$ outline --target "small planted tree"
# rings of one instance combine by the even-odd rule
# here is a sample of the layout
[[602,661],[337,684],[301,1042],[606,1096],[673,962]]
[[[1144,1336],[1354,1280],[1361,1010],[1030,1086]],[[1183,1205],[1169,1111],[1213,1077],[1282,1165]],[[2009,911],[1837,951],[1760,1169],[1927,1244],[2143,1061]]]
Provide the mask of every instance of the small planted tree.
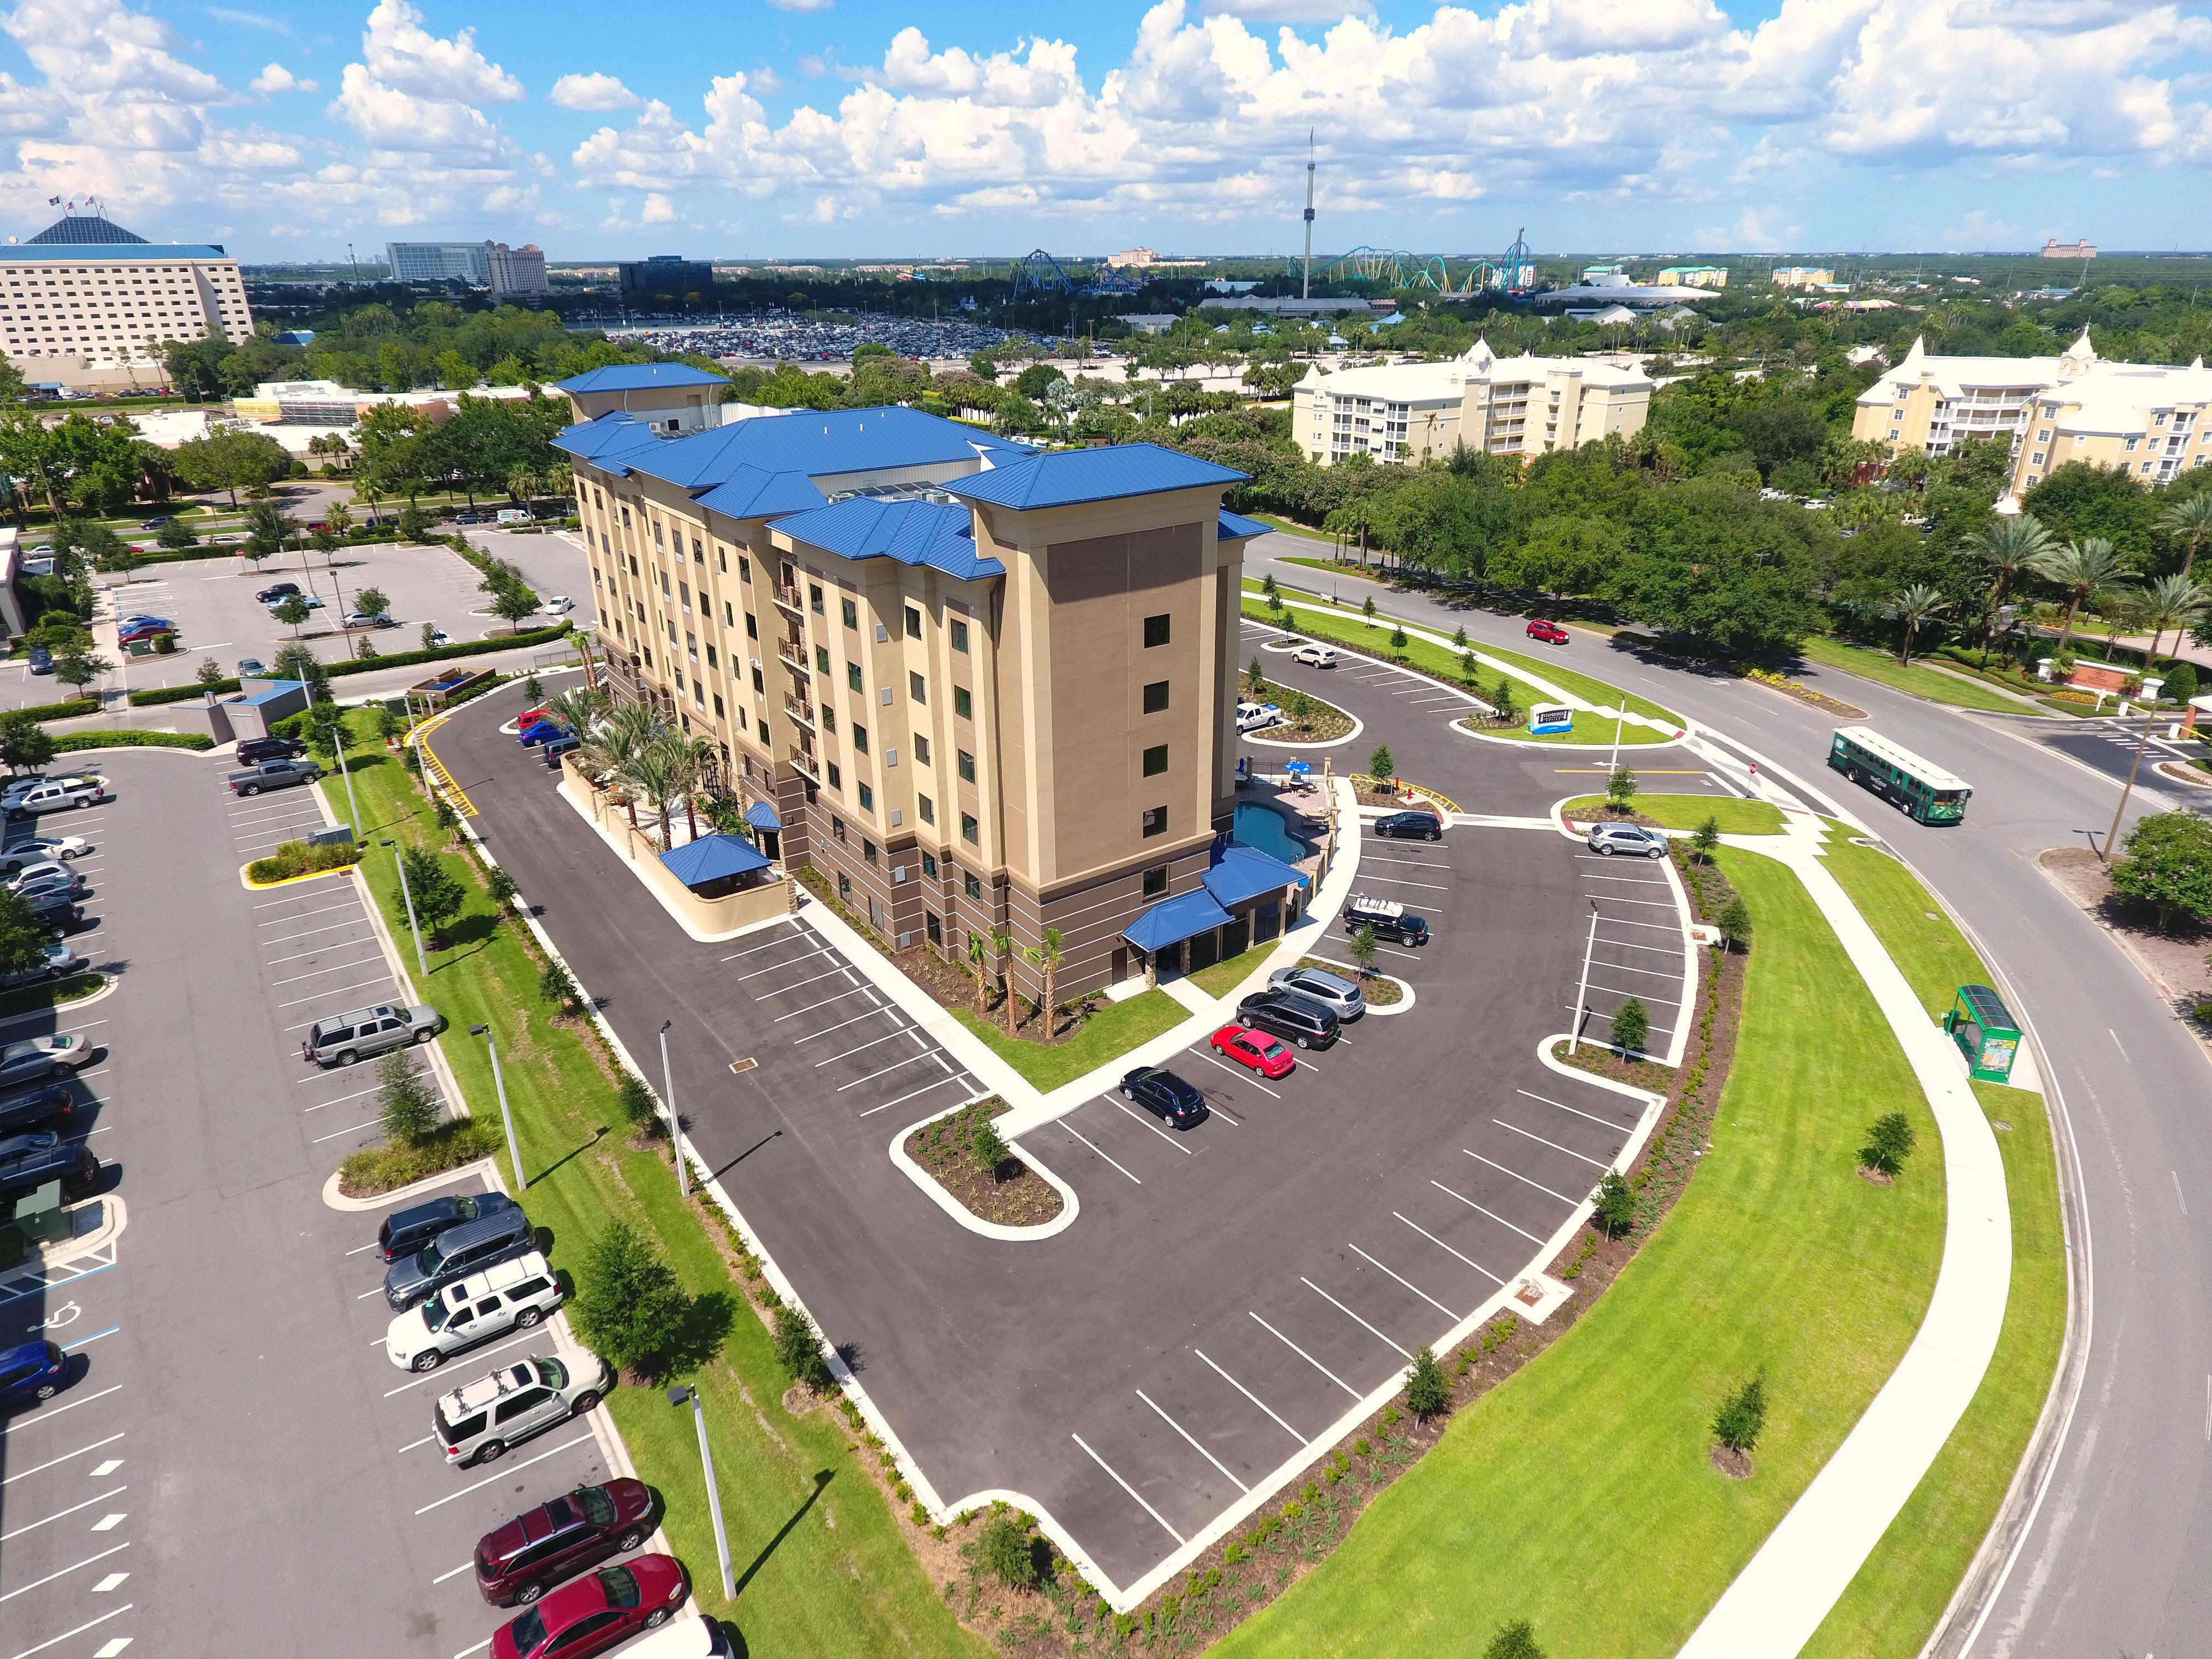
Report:
[[671,1267],[651,1241],[625,1222],[610,1221],[589,1248],[568,1314],[577,1334],[587,1346],[619,1369],[650,1376],[658,1374],[659,1362],[678,1340],[690,1311],[690,1299]]
[[1452,641],[1454,647],[1463,652],[1467,651],[1469,642],[1463,623],[1455,629]]
[[1272,572],[1267,572],[1263,578],[1262,586],[1264,598],[1271,608],[1279,608],[1280,599],[1279,591],[1276,580]]
[[1732,896],[1717,918],[1717,923],[1727,948],[1732,950],[1748,944],[1753,932],[1752,915],[1743,898],[1739,894]]
[[1691,837],[1691,845],[1700,864],[1710,864],[1719,844],[1721,834],[1717,816],[1709,814],[1698,827]]
[[210,702],[216,697],[217,689],[228,678],[215,659],[210,657],[203,659],[196,672],[195,678],[198,684],[203,687]]
[[[657,1133],[660,1125],[656,1098],[648,1085],[634,1073],[624,1072],[617,1089],[616,1107],[621,1117],[635,1132],[651,1131]],[[541,980],[541,995],[544,990]]]
[[401,849],[408,884],[404,897],[395,890],[393,908],[404,915],[403,904],[410,899],[416,919],[439,949],[442,927],[457,917],[466,901],[466,890],[434,854],[408,845]]
[[820,1337],[804,1312],[787,1303],[775,1309],[773,1341],[779,1360],[791,1380],[805,1383],[816,1393],[824,1392],[834,1384],[834,1376],[821,1351]]
[[1255,653],[1250,661],[1248,670],[1248,674],[1251,690],[1256,694],[1267,689],[1261,657]]
[[1633,799],[1640,789],[1640,783],[1633,769],[1626,766],[1617,766],[1608,775],[1606,789],[1607,803],[1611,811],[1624,813],[1629,811]]
[[1729,1395],[1719,1407],[1711,1424],[1712,1433],[1720,1445],[1733,1452],[1745,1455],[1753,1450],[1763,1430],[1767,1407],[1762,1377],[1754,1376]]
[[416,1070],[413,1054],[409,1048],[387,1053],[378,1063],[378,1093],[380,1124],[386,1137],[393,1141],[420,1142],[438,1126],[441,1103],[425,1074]]
[[1372,925],[1362,924],[1351,938],[1348,947],[1362,977],[1373,976],[1377,948]]
[[12,772],[40,768],[51,762],[56,751],[55,740],[51,733],[27,711],[15,711],[0,716],[0,758]]
[[1616,1009],[1612,1017],[1611,1024],[1615,1042],[1625,1055],[1632,1056],[1640,1052],[1649,1035],[1650,1024],[1648,1011],[1639,998],[1630,996]]
[[1389,641],[1393,648],[1401,652],[1407,648],[1409,642],[1409,637],[1401,624],[1395,622]]
[[1483,1650],[1483,1659],[1547,1659],[1545,1651],[1536,1641],[1532,1623],[1526,1620],[1516,1620],[1501,1626]]
[[1463,650],[1459,659],[1459,670],[1463,682],[1471,689],[1478,684],[1479,663],[1475,654],[1470,650]]
[[1907,1116],[1902,1112],[1893,1112],[1878,1118],[1869,1128],[1868,1144],[1859,1151],[1861,1167],[1893,1179],[1900,1175],[1905,1161],[1916,1146],[1917,1135]]
[[1377,608],[1373,598],[1370,594],[1364,601],[1362,607],[1362,613],[1369,628],[1374,626],[1374,620],[1377,614]]
[[1001,1516],[988,1523],[976,1541],[975,1551],[978,1566],[1011,1589],[1036,1589],[1042,1583],[1034,1534],[1012,1514]]
[[979,1163],[990,1171],[995,1182],[1000,1177],[1000,1170],[1010,1157],[1010,1149],[990,1121],[985,1121],[977,1124],[971,1133],[971,1147]]
[[[540,999],[559,1016],[572,1016],[580,1012],[582,1000],[580,991],[573,976],[562,963],[554,962],[549,963],[538,979],[538,992]],[[635,1084],[635,1079],[625,1079]]]
[[2124,855],[2112,865],[2112,887],[2117,896],[2154,907],[2160,933],[2167,932],[2176,914],[2198,922],[2212,917],[2212,822],[2190,811],[2147,814],[2130,830],[2124,844]]
[[512,874],[502,866],[494,866],[487,873],[487,890],[493,902],[503,911],[509,908],[519,890]]
[[1625,1237],[1634,1226],[1637,1208],[1634,1191],[1618,1170],[1608,1170],[1601,1181],[1595,1193],[1594,1222],[1609,1237]]
[[373,618],[384,615],[391,608],[388,596],[380,588],[370,586],[359,591],[355,598],[358,612]]
[[1378,744],[1371,752],[1369,761],[1369,772],[1378,786],[1388,786],[1395,777],[1395,759],[1388,744]]
[[72,687],[82,698],[84,688],[103,675],[112,672],[113,664],[89,650],[72,650],[57,656],[53,665],[54,676],[58,680]]
[[313,614],[301,595],[291,594],[283,597],[274,607],[272,613],[276,620],[293,627],[297,639],[300,628]]
[[1510,723],[1517,718],[1517,702],[1510,679],[1501,674],[1490,698],[1500,721]]
[[1404,1382],[1407,1407],[1417,1419],[1424,1420],[1448,1407],[1450,1398],[1450,1383],[1431,1347],[1425,1345],[1415,1349]]

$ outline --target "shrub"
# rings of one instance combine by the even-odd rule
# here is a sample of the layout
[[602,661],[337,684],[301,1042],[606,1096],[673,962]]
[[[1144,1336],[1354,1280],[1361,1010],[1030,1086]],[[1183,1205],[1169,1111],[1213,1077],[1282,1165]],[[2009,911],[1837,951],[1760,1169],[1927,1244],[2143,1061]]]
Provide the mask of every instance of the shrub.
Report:
[[1907,1116],[1900,1111],[1882,1115],[1870,1127],[1869,1143],[1859,1152],[1862,1165],[1894,1178],[1901,1173],[1904,1163],[1915,1146],[1917,1135]]
[[623,1221],[611,1221],[589,1247],[576,1293],[568,1307],[571,1323],[582,1340],[617,1368],[650,1372],[680,1335],[690,1303],[670,1265],[649,1240]]
[[1415,1351],[1405,1381],[1406,1404],[1418,1419],[1424,1419],[1448,1407],[1450,1397],[1450,1385],[1430,1346],[1424,1345]]
[[1517,717],[1517,703],[1510,679],[1501,674],[1489,698],[1501,720],[1510,722]]
[[1641,1051],[1649,1035],[1650,1024],[1648,1011],[1639,998],[1631,996],[1614,1011],[1611,1023],[1614,1041],[1625,1054],[1632,1054]]
[[975,1124],[971,1135],[971,1146],[979,1163],[991,1171],[995,1180],[1000,1169],[1010,1155],[1010,1149],[990,1121],[985,1121]]
[[2187,811],[2149,814],[2139,820],[2125,838],[2124,856],[2112,865],[2112,890],[2123,898],[2152,905],[2157,912],[2159,931],[2166,932],[2176,912],[2196,921],[2212,918],[2212,822]]
[[821,1351],[820,1339],[811,1321],[799,1309],[785,1304],[775,1310],[773,1340],[777,1357],[787,1376],[817,1393],[825,1392],[832,1386],[835,1379]]
[[59,754],[109,748],[161,747],[204,751],[215,746],[211,737],[203,734],[127,730],[75,732],[53,738],[53,753]]
[[502,1147],[499,1123],[487,1119],[471,1117],[447,1121],[416,1142],[394,1142],[362,1149],[348,1156],[340,1167],[341,1191],[349,1196],[372,1196],[496,1154]]
[[1028,1528],[1009,1515],[990,1522],[976,1540],[975,1552],[980,1567],[1010,1589],[1036,1589],[1044,1578],[1036,1559],[1036,1540]]
[[418,1143],[437,1126],[442,1103],[426,1076],[416,1069],[412,1051],[404,1048],[388,1053],[377,1062],[378,1093],[381,1126],[389,1139]]
[[1606,793],[1608,807],[1618,811],[1627,811],[1640,787],[1640,782],[1632,769],[1626,766],[1617,766],[1608,774]]
[[1740,894],[1732,896],[1722,911],[1716,923],[1728,947],[1733,949],[1749,941],[1753,931],[1752,916],[1747,906]]
[[1483,1659],[1547,1659],[1544,1651],[1535,1640],[1533,1626],[1528,1620],[1516,1620],[1500,1626],[1484,1650]]
[[[419,650],[391,653],[371,659],[343,660],[319,665],[321,678],[329,678],[360,672],[413,665],[554,643],[569,634],[569,624],[564,622],[555,626],[489,640],[463,641]],[[131,707],[149,707],[214,695],[229,695],[241,689],[236,678],[228,678],[209,685],[197,682],[131,692],[129,700]],[[426,629],[434,631],[434,624],[425,624]]]
[[487,889],[491,900],[503,910],[508,908],[518,891],[517,884],[510,872],[502,866],[493,866],[487,872]]
[[1754,1376],[1729,1395],[1717,1412],[1711,1425],[1713,1434],[1721,1444],[1741,1454],[1751,1452],[1762,1431],[1767,1409],[1762,1377]]
[[[617,1092],[617,1108],[623,1118],[635,1130],[658,1122],[658,1106],[655,1097],[647,1085],[635,1074],[625,1072],[622,1076]],[[544,983],[541,980],[541,995]]]
[[1632,1227],[1636,1218],[1636,1200],[1632,1188],[1618,1171],[1608,1170],[1599,1183],[1594,1218],[1602,1232],[1612,1237],[1624,1237]]
[[[570,1015],[578,1012],[581,1002],[580,991],[572,975],[563,964],[555,962],[549,963],[539,977],[538,989],[540,999],[559,1014]],[[634,1084],[637,1079],[627,1079]]]
[[246,868],[248,880],[258,884],[271,883],[318,872],[348,867],[360,861],[362,854],[359,843],[350,842],[315,846],[300,839],[281,843],[271,854],[251,862]]
[[1719,844],[1721,833],[1716,815],[1709,815],[1698,826],[1690,839],[1690,843],[1700,862],[1710,864]]

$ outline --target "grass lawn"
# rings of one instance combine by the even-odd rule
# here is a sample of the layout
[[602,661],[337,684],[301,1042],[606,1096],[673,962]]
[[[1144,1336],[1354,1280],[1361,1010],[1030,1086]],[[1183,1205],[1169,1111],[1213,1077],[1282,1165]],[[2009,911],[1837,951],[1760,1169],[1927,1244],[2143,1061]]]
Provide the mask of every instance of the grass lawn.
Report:
[[1847,842],[1848,830],[1830,821],[1832,834],[1826,848],[1828,866],[1911,983],[1932,1018],[1939,1018],[1951,1006],[1955,988],[1965,983],[1992,983],[1988,969],[1909,869],[1887,854]]
[[1801,655],[1821,666],[1840,670],[1923,698],[1969,708],[1992,712],[2024,713],[2028,706],[1968,678],[1917,665],[1900,667],[1893,654],[1855,646],[1833,638],[1808,635],[1801,647]]
[[1154,988],[1091,1015],[1081,1031],[1068,1042],[1049,1045],[1008,1036],[1002,1026],[963,1006],[950,1011],[1035,1087],[1048,1093],[1167,1030],[1189,1016],[1189,1011],[1164,991]]
[[35,1012],[70,1004],[90,997],[106,988],[106,976],[88,971],[58,981],[47,981],[0,994],[0,1018]]
[[1276,942],[1272,941],[1187,975],[1188,981],[1208,996],[1218,997],[1224,996],[1245,978],[1261,967],[1275,949]]
[[[1716,818],[1723,834],[1779,834],[1784,826],[1781,811],[1770,803],[1725,796],[1699,795],[1639,795],[1631,802],[1635,811],[1663,829],[1696,830],[1709,817]],[[1603,794],[1579,796],[1567,802],[1563,811],[1571,817],[1590,819],[1608,817]]]
[[[984,1648],[961,1630],[902,1539],[884,1498],[852,1458],[845,1422],[827,1408],[794,1419],[780,1406],[787,1384],[761,1321],[747,1308],[701,1220],[677,1198],[672,1169],[661,1155],[629,1150],[612,1109],[613,1088],[592,1052],[574,1032],[553,1024],[535,993],[538,969],[522,945],[519,916],[499,922],[470,859],[446,853],[442,862],[471,890],[449,949],[434,954],[424,994],[452,1022],[442,1047],[475,1112],[496,1114],[487,1054],[466,1028],[488,1022],[499,1042],[507,1089],[532,1186],[522,1199],[535,1224],[552,1233],[555,1264],[582,1273],[590,1237],[611,1219],[626,1219],[656,1238],[694,1297],[722,1298],[731,1317],[717,1355],[693,1376],[703,1395],[740,1595],[737,1607],[723,1603],[690,1413],[672,1409],[658,1389],[617,1388],[607,1401],[642,1478],[667,1497],[667,1531],[706,1612],[736,1620],[752,1654],[981,1656]],[[428,846],[437,840],[426,804],[410,790],[400,766],[374,746],[354,763],[367,839],[392,834]],[[363,869],[396,934],[405,937],[390,851],[371,845]],[[316,785],[342,809],[343,783]]]
[[[1476,647],[1482,657],[1507,665],[1517,676],[1533,675],[1595,705],[1626,708],[1632,713],[1680,726],[1686,723],[1681,716],[1621,689],[1559,665],[1485,644]],[[1371,628],[1356,606],[1333,612],[1298,604],[1291,611],[1292,629],[1298,633],[1386,653],[1390,652],[1388,614],[1379,614]],[[1410,665],[1456,687],[1462,684],[1457,652],[1432,644],[1411,633],[1405,654]],[[1249,583],[1242,608],[1245,617],[1270,623],[1275,618]],[[1630,726],[1621,732],[1623,744],[1665,742],[1670,740],[1650,728]],[[1498,735],[1528,738],[1527,732],[1507,730]],[[1589,732],[1565,739],[1590,742]],[[1601,735],[1609,741],[1612,734],[1609,725]],[[1476,692],[1495,681],[1478,683]]]
[[[1253,513],[1249,516],[1268,526],[1273,530],[1334,545],[1334,538],[1325,532],[1274,514],[1264,513]],[[1316,562],[1300,559],[1296,562],[1309,563]]]
[[[1843,1439],[1904,1352],[1924,1312],[1941,1252],[1945,1206],[1940,1175],[1926,1164],[1887,1190],[1857,1177],[1856,1151],[1875,1115],[1902,1109],[1932,1142],[1933,1120],[1878,1010],[1820,915],[1789,871],[1756,854],[1723,848],[1720,860],[1758,918],[1739,1046],[1703,1169],[1654,1236],[1604,1297],[1548,1351],[1454,1421],[1436,1450],[1376,1501],[1335,1554],[1216,1650],[1225,1656],[1476,1652],[1504,1621],[1528,1618],[1543,1648],[1558,1655],[1661,1655],[1678,1648]],[[1763,1371],[1771,1408],[1751,1479],[1733,1481],[1709,1465],[1710,1420],[1725,1393]]]

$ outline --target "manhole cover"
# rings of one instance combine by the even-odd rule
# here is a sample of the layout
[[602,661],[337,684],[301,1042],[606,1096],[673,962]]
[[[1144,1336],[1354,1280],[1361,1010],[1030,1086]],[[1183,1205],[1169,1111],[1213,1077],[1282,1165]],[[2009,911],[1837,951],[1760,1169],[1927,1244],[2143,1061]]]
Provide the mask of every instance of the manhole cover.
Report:
[[733,1062],[729,1068],[732,1073],[742,1073],[756,1068],[757,1065],[757,1058],[748,1057]]

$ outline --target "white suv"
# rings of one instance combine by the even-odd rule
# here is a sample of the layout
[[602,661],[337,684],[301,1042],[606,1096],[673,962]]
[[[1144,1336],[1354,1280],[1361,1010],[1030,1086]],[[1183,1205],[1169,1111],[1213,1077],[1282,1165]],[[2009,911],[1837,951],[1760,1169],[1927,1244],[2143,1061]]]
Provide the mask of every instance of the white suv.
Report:
[[1640,855],[1655,860],[1666,856],[1668,839],[1659,830],[1631,823],[1601,823],[1591,825],[1586,842],[1593,852],[1604,855]]
[[447,1462],[456,1465],[494,1462],[511,1445],[595,1409],[612,1380],[603,1361],[588,1352],[569,1351],[550,1356],[534,1357],[502,1368],[441,1396],[434,1410],[434,1428]]
[[418,1306],[392,1318],[385,1346],[393,1364],[425,1373],[434,1370],[447,1356],[515,1328],[532,1328],[564,1300],[562,1290],[541,1252],[532,1251],[449,1285]]

